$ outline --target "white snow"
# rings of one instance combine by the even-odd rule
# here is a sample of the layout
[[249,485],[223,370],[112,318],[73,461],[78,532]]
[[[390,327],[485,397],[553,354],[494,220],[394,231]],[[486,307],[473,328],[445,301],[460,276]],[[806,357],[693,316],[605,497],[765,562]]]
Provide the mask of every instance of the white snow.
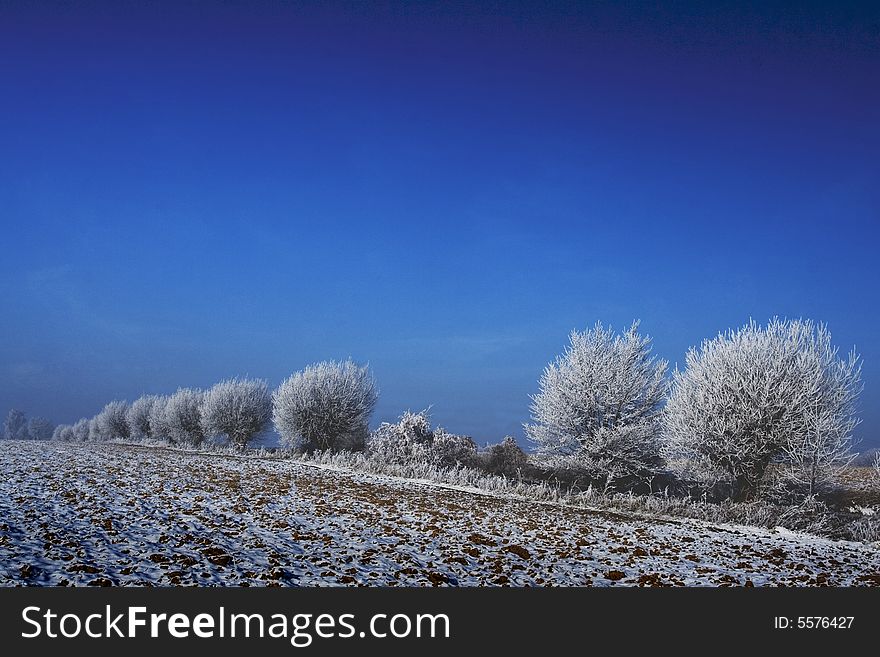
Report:
[[69,444],[29,441],[0,441],[0,585],[112,584],[123,585],[532,585],[777,585],[880,585],[880,547],[835,541],[792,532],[710,524],[691,520],[657,519],[515,499],[426,482],[357,473],[285,459],[237,458],[224,455],[114,444]]

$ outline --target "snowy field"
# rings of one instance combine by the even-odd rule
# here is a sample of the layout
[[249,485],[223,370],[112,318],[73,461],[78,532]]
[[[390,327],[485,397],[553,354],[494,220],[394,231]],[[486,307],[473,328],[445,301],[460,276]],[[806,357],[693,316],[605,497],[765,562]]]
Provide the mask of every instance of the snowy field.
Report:
[[0,585],[460,585],[566,586],[880,585],[880,548],[777,531],[710,524],[678,519],[650,519],[498,497],[430,484],[321,468],[287,460],[188,453],[149,447],[0,441]]

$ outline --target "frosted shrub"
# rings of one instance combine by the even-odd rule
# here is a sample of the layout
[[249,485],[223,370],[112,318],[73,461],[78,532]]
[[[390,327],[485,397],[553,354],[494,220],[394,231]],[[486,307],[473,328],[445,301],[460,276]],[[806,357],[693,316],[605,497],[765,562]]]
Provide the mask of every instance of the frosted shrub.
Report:
[[198,446],[204,441],[205,435],[201,423],[201,407],[203,400],[203,391],[186,388],[182,388],[168,398],[164,408],[164,419],[169,438],[173,443],[194,446]]
[[282,383],[273,395],[273,416],[274,424],[284,443],[293,448],[305,452],[332,450],[358,450],[363,448],[368,432],[368,423],[378,398],[378,390],[368,368],[348,360],[340,363],[332,361],[318,363],[296,373]]
[[152,437],[150,418],[151,411],[158,398],[154,395],[145,395],[135,400],[130,406],[128,410],[127,419],[131,434],[131,438],[139,440],[144,440]]
[[753,496],[764,482],[771,461],[780,464],[773,470],[778,479],[810,496],[828,484],[837,468],[849,462],[852,432],[857,423],[854,404],[861,389],[859,359],[854,353],[841,360],[826,327],[802,320],[785,321],[773,319],[765,329],[752,322],[738,330],[726,332],[688,352],[685,370],[674,373],[673,387],[663,416],[665,456],[672,468],[687,476],[735,495]]
[[439,426],[434,432],[433,439],[430,445],[431,460],[440,467],[464,466],[473,467],[477,461],[477,446],[473,439],[468,436],[450,434]]
[[53,424],[45,418],[36,417],[29,420],[27,426],[27,435],[30,440],[49,440],[52,436],[54,428]]
[[74,439],[73,426],[64,424],[56,426],[52,434],[51,438],[53,441],[66,442],[72,442]]
[[113,401],[106,405],[96,418],[98,434],[102,440],[121,439],[125,439],[129,438],[130,434],[127,418],[128,405],[123,401]]
[[609,486],[620,477],[648,475],[658,464],[659,443],[657,439],[659,410],[664,397],[666,363],[651,356],[650,338],[639,335],[637,321],[621,336],[599,323],[583,333],[575,331],[570,334],[570,345],[562,355],[546,367],[539,382],[539,392],[532,397],[532,424],[524,426],[527,434],[537,447],[538,453],[549,466],[582,470]]
[[369,453],[387,463],[401,464],[420,463],[446,467],[461,465],[469,466],[475,464],[477,455],[476,445],[471,438],[448,433],[443,428],[431,429],[427,412],[414,413],[407,411],[402,415],[397,423],[382,423],[370,436],[368,446]]
[[492,474],[502,475],[508,477],[517,477],[528,464],[528,457],[512,436],[506,436],[500,444],[491,445],[486,448],[482,455],[482,468]]
[[237,448],[243,450],[255,436],[265,430],[272,414],[272,398],[265,381],[249,379],[228,379],[216,384],[204,393],[204,402],[202,408],[202,427],[206,436],[225,436]]

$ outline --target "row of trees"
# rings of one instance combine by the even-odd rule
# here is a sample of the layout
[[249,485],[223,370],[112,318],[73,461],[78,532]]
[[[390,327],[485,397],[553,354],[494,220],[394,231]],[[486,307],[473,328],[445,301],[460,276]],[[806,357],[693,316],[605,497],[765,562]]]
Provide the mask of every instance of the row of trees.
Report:
[[[723,333],[688,351],[685,368],[667,376],[667,363],[652,356],[650,338],[639,334],[637,322],[620,335],[600,324],[589,330],[571,333],[568,349],[544,370],[532,402],[532,421],[524,429],[537,448],[538,461],[546,467],[579,471],[610,488],[627,481],[648,480],[663,472],[673,472],[680,480],[725,497],[751,497],[771,487],[811,495],[821,491],[852,458],[852,433],[856,425],[855,404],[861,388],[859,358],[853,353],[841,359],[826,327],[806,320],[773,320],[765,327],[752,322],[740,329]],[[508,475],[525,464],[525,456],[512,438],[479,455],[472,439],[431,428],[426,413],[405,413],[397,423],[383,423],[372,435],[367,427],[378,398],[378,388],[367,367],[350,362],[329,361],[304,368],[271,392],[264,380],[227,379],[205,391],[185,388],[169,396],[144,396],[130,403],[111,401],[96,417],[56,428],[54,436],[61,440],[151,439],[195,447],[218,435],[242,450],[272,423],[285,445],[303,452],[365,449],[388,462],[426,461],[441,465],[478,465]]]
[[826,326],[803,320],[772,320],[765,328],[753,322],[739,329],[723,333],[688,351],[685,368],[666,377],[667,364],[651,355],[650,339],[638,334],[638,322],[620,336],[599,324],[584,333],[572,332],[568,350],[545,369],[532,404],[533,423],[525,428],[545,459],[563,466],[583,468],[605,482],[623,477],[651,477],[663,468],[726,497],[749,497],[771,488],[811,495],[830,485],[839,469],[852,461],[852,433],[857,423],[855,404],[861,389],[860,360],[854,352],[841,359]]
[[3,438],[14,440],[46,440],[50,439],[53,433],[54,426],[50,420],[40,417],[35,417],[28,419],[22,411],[16,409],[12,409],[8,412],[4,421],[2,435]]

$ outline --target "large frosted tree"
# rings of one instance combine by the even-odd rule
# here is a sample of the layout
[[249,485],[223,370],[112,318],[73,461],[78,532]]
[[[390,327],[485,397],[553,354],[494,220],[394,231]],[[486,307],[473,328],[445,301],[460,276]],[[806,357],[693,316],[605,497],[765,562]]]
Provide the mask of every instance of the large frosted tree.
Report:
[[204,396],[201,390],[182,388],[169,397],[164,409],[166,427],[170,438],[174,443],[192,446],[198,446],[203,442],[205,435],[201,422],[202,411],[201,409]]
[[104,406],[102,410],[96,417],[98,434],[103,440],[120,439],[126,439],[130,437],[130,430],[127,418],[128,404],[123,401],[112,401]]
[[153,437],[151,426],[151,411],[158,398],[156,395],[144,395],[135,400],[129,407],[127,413],[127,420],[132,438],[140,440],[148,439]]
[[637,321],[621,335],[599,323],[585,332],[573,331],[570,335],[570,344],[564,353],[546,367],[539,382],[539,392],[532,397],[532,423],[525,426],[527,434],[536,445],[539,455],[555,465],[586,470],[593,477],[610,486],[619,477],[648,475],[658,462],[658,416],[666,388],[665,375],[667,364],[651,355],[651,339],[640,334]]
[[809,495],[819,491],[830,482],[836,469],[849,461],[853,430],[858,422],[854,406],[861,389],[859,357],[853,352],[841,359],[826,326],[807,320],[771,320],[765,328],[752,321],[740,329],[723,333],[687,353],[685,370],[674,373],[672,391],[663,415],[665,456],[673,469],[710,486],[726,488],[729,495],[749,497],[765,484],[771,462],[778,465],[771,472]]
[[378,398],[377,386],[367,366],[360,366],[350,360],[342,362],[329,361],[316,364],[296,373],[282,383],[273,395],[273,416],[275,428],[288,446],[308,452],[316,450],[357,450],[363,448],[368,432],[368,423]]
[[252,439],[267,428],[272,412],[272,399],[266,382],[262,380],[246,379],[228,379],[218,383],[205,392],[202,410],[202,426],[206,436],[225,436],[235,446],[243,450]]

